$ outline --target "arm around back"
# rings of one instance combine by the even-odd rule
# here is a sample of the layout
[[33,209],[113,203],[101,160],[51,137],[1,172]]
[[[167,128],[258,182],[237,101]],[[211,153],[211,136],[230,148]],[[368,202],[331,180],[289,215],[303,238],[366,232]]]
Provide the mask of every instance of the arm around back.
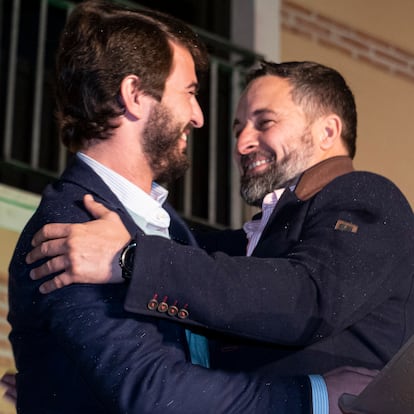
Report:
[[187,323],[206,327],[276,343],[302,345],[312,342],[317,334],[321,337],[334,334],[350,326],[380,305],[391,304],[391,293],[399,299],[401,313],[411,302],[412,264],[414,227],[412,210],[398,189],[387,180],[374,174],[355,172],[336,179],[308,201],[297,200],[291,192],[282,198],[252,257],[232,256],[218,252],[209,254],[199,249],[154,237],[138,238],[134,272],[125,305],[129,311],[169,318],[169,316],[147,308],[149,301],[154,298],[187,308],[188,314]]

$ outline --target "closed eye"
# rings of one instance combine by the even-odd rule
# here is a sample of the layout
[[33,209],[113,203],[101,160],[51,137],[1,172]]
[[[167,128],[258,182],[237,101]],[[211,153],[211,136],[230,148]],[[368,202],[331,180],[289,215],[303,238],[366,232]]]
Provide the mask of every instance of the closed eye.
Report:
[[260,120],[257,122],[257,126],[259,130],[265,130],[271,127],[275,124],[275,121],[272,119],[262,119],[264,120]]
[[195,83],[192,83],[186,88],[188,93],[193,96],[197,96],[198,94],[199,88],[199,84],[194,82]]

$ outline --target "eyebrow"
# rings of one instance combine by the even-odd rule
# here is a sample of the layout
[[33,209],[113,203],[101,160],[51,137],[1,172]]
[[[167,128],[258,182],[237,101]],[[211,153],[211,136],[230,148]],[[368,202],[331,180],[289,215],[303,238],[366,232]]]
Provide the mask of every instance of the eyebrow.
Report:
[[198,92],[200,88],[200,86],[198,82],[193,82],[187,86],[186,89],[189,89],[196,88],[194,89]]
[[[252,117],[258,117],[258,116],[266,114],[276,115],[278,114],[274,111],[269,109],[264,108],[262,109],[258,109],[254,111],[253,110]],[[235,117],[232,128],[234,129],[237,126],[241,124],[241,122],[236,118]]]

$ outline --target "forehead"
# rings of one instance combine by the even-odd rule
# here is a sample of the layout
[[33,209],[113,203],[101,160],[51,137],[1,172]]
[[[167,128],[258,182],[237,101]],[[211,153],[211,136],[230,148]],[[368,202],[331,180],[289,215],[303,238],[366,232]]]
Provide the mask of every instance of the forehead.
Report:
[[254,80],[249,84],[239,100],[239,104],[237,108],[237,116],[249,116],[256,111],[267,109],[279,112],[284,109],[290,109],[297,106],[292,102],[291,91],[292,87],[286,79],[275,76],[266,75],[258,78]]
[[187,87],[192,84],[196,84],[197,80],[195,68],[195,64],[192,56],[188,49],[178,44],[171,42],[173,50],[173,62],[171,71],[166,81],[166,86],[169,86],[178,88]]

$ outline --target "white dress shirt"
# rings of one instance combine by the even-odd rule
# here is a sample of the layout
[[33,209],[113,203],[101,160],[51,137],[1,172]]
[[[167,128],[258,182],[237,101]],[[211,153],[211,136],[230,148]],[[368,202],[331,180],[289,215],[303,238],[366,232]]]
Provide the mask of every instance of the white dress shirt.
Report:
[[150,195],[125,178],[92,158],[78,151],[77,156],[96,172],[105,183],[117,197],[121,203],[127,210],[138,226],[143,230],[145,234],[163,236],[169,238],[169,232],[170,218],[168,213],[162,206],[168,195],[168,191],[153,181]]

